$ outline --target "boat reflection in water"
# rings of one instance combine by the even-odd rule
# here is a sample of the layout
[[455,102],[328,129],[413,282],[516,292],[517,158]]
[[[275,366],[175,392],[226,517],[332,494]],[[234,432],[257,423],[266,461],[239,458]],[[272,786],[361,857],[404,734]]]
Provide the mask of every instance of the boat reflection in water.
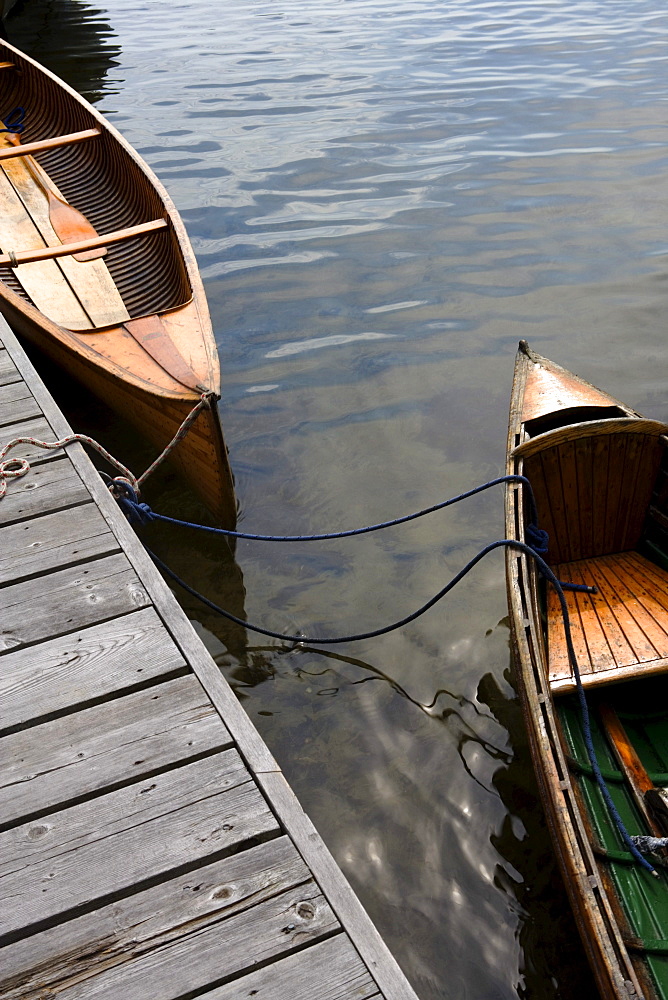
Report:
[[116,92],[116,82],[110,76],[121,50],[114,40],[114,34],[106,12],[81,0],[18,0],[13,5],[11,0],[3,0],[11,6],[4,25],[6,36],[11,43],[43,64],[95,105],[105,93]]

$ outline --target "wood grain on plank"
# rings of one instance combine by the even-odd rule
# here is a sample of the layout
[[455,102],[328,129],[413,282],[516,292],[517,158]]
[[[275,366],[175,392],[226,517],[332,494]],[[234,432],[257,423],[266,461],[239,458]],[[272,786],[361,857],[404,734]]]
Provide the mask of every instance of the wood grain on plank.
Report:
[[7,425],[39,416],[41,415],[41,410],[24,382],[13,382],[5,385],[0,385],[0,418],[3,425]]
[[668,636],[666,632],[668,625],[668,615],[661,613],[660,617],[665,621],[663,627],[657,622],[657,618],[644,608],[636,593],[637,587],[630,585],[619,558],[610,557],[604,560],[597,561],[597,576],[600,581],[600,587],[611,607],[623,609],[623,626],[624,632],[634,652],[634,657],[627,660],[628,663],[645,661],[668,655]]
[[114,965],[90,979],[76,982],[58,991],[58,1000],[155,1000],[171,1000],[192,994],[231,976],[239,976],[251,971],[257,966],[280,958],[338,932],[340,925],[327,902],[314,882],[310,882],[263,901],[226,919],[174,939],[158,949],[137,957],[132,962]]
[[[668,656],[668,609],[661,597],[664,588],[668,588],[668,574],[636,552],[622,552],[559,565],[554,569],[560,579],[597,587],[597,594],[565,593],[571,617],[571,629],[581,675],[585,684],[595,680],[595,675],[600,672],[609,680],[611,671],[634,669],[642,670],[644,665],[657,664]],[[566,647],[558,596],[550,589],[548,595],[549,666],[551,683],[556,684],[572,677]]]
[[262,834],[278,830],[277,823],[236,750],[227,750],[100,796],[0,834],[0,893],[5,901],[0,916],[0,935],[12,934],[84,906],[91,906],[117,893],[159,877],[167,877],[171,871],[221,853]]
[[0,550],[0,585],[15,582],[37,574],[46,574],[62,567],[119,551],[119,544],[101,514],[92,502],[75,508],[71,508],[5,527],[2,534],[2,546]]
[[189,675],[130,694],[33,728],[5,736],[2,743],[3,759],[7,762],[0,772],[0,828],[14,825],[31,815],[65,807],[70,801],[140,779],[145,775],[205,753],[221,750],[231,745],[229,734],[197,680]]
[[213,924],[280,893],[309,882],[310,873],[289,839],[283,836],[161,883],[9,945],[3,949],[0,967],[0,989],[5,1000],[24,1000],[33,991],[62,989],[69,983],[85,980],[110,966],[131,961],[137,956],[156,949],[180,936]]
[[7,491],[0,504],[0,526],[4,526],[42,514],[79,505],[90,500],[89,494],[72,464],[60,451],[61,458],[45,464],[32,466],[25,476],[8,482]]
[[150,607],[85,629],[4,655],[0,672],[0,723],[4,729],[27,724],[48,715],[65,711],[183,669],[186,662],[153,608]]
[[0,592],[0,652],[37,642],[53,636],[65,634],[112,617],[125,614],[149,604],[149,599],[124,554],[116,554],[76,567],[71,567],[51,573],[47,590],[42,579],[24,581],[6,586]]
[[346,935],[339,934],[295,954],[284,958],[246,976],[202,994],[201,1000],[238,1000],[251,997],[255,1000],[350,1000],[383,1000],[377,986]]
[[6,385],[20,380],[20,376],[8,353],[5,349],[0,348],[0,385]]

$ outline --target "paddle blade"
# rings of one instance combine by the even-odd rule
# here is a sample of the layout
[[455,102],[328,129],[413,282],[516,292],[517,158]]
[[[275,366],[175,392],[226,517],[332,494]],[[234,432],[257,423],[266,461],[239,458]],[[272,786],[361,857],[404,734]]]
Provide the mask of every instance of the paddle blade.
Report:
[[[53,229],[63,244],[78,242],[96,237],[97,232],[84,215],[68,203],[62,200],[44,185],[44,190],[47,195],[49,204],[49,220]],[[74,255],[74,260],[83,261],[99,258],[107,253],[105,246],[87,251],[83,251]]]

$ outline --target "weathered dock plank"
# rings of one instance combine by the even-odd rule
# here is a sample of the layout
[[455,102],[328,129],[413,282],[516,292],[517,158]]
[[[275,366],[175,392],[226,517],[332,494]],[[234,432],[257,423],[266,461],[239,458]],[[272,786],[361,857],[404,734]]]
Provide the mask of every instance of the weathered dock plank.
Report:
[[0,672],[0,723],[6,732],[20,725],[34,724],[36,720],[84,706],[159,678],[167,678],[185,669],[186,661],[176,646],[153,608],[148,608],[31,646],[3,654]]
[[103,620],[122,615],[150,604],[150,600],[125,556],[119,553],[82,566],[68,567],[49,575],[49,590],[45,594],[43,582],[30,580],[7,586],[0,590],[0,652],[79,629]]
[[16,582],[29,577],[119,551],[119,544],[107,523],[93,503],[88,503],[76,508],[71,508],[5,527],[2,534],[3,545],[0,549],[0,584]]
[[[0,410],[0,428],[2,428],[2,434],[3,446],[18,437],[32,437],[39,441],[54,442],[61,439],[55,434],[49,422],[42,416],[16,422],[8,421]],[[49,450],[27,443],[20,446],[20,456],[35,464],[51,461],[55,458],[64,454],[63,448]],[[14,458],[18,453],[15,447],[8,454],[9,459]]]
[[0,346],[0,385],[7,385],[22,379],[7,350]]
[[164,767],[229,747],[232,739],[195,677],[185,676],[57,719],[51,722],[6,736],[3,742],[3,753],[8,764],[0,770],[0,829],[61,807],[67,803],[157,772]]
[[24,381],[19,381],[0,386],[0,410],[3,414],[3,419],[5,423],[17,422],[40,416],[41,411]]
[[118,893],[214,855],[228,851],[253,838],[277,831],[279,827],[235,750],[229,750],[152,777],[15,828],[0,834],[0,894],[5,901],[0,914],[0,943],[9,936],[25,934],[57,916],[97,904]]
[[345,938],[335,936],[266,967],[202,995],[202,1000],[238,1000],[251,997],[255,1000],[342,1000],[374,1000],[380,996],[376,985],[358,955],[348,946]]
[[[95,1000],[175,1000],[194,995],[219,1000],[252,996],[264,1000],[414,1000],[414,994],[252,724],[79,444],[55,453],[24,444],[11,454],[31,461],[29,475],[12,482],[0,509],[0,743],[0,912],[0,994],[10,1000]],[[0,322],[0,444],[24,434],[52,441],[72,433],[9,330]]]
[[86,982],[74,983],[58,993],[59,1000],[140,1000],[175,1000],[231,976],[238,976],[260,964],[286,955],[298,948],[308,946],[339,930],[340,926],[328,903],[313,881],[262,902],[225,920],[173,939],[158,950],[136,957],[132,963],[119,964],[98,973],[93,983]]
[[288,837],[283,836],[238,854],[211,863],[105,906],[0,949],[0,992],[5,1000],[22,1000],[34,990],[50,990],[57,994],[69,984],[87,981],[92,988],[92,977],[113,966],[130,963],[138,956],[157,951],[174,939],[210,926],[218,926],[221,921],[270,898],[309,883],[310,872]]
[[[50,462],[32,467],[29,475],[13,481],[0,506],[0,529],[15,522],[20,522],[55,511],[89,502],[89,493],[69,460],[59,451],[61,457]],[[7,457],[11,459],[13,452]]]

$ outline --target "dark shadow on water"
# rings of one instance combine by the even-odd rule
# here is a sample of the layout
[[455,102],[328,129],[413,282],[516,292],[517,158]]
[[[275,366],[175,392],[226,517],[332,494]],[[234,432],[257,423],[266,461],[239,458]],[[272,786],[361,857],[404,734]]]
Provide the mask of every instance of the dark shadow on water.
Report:
[[93,104],[98,102],[105,94],[117,92],[116,82],[108,77],[121,50],[119,45],[114,44],[114,33],[110,24],[108,12],[81,0],[20,0],[8,16],[4,25],[8,41],[52,71]]
[[501,831],[492,837],[492,842],[500,854],[518,874],[512,879],[507,870],[498,865],[495,886],[516,900],[521,912],[519,938],[524,962],[520,967],[521,979],[516,988],[520,998],[553,997],[568,1000],[599,995],[588,965],[551,844],[532,766],[519,699],[506,697],[491,673],[481,679],[478,690],[478,701],[489,706],[492,713],[511,736],[514,751],[507,763],[494,773],[493,784],[507,810]]
[[[156,522],[139,529],[138,535],[174,572],[213,601],[243,620],[245,593],[242,572],[235,559],[233,547],[226,538]],[[74,431],[86,434],[102,445],[114,457],[136,475],[141,474],[157,456],[156,449],[128,422],[122,419],[99,398],[46,358],[32,344],[21,343]],[[209,512],[193,493],[185,479],[166,464],[154,471],[145,486],[141,497],[156,511],[177,519],[209,525],[213,523]],[[247,642],[245,629],[216,615],[215,633],[233,657],[244,660]],[[187,615],[194,620],[204,621],[202,605],[178,587],[178,598]],[[95,452],[85,448],[97,468],[114,476],[118,473]]]

